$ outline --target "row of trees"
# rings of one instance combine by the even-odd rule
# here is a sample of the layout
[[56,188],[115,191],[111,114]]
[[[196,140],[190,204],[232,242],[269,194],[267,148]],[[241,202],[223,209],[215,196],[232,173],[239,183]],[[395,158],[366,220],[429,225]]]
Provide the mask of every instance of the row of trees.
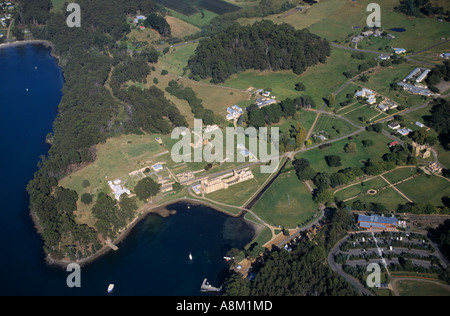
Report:
[[260,108],[255,104],[251,105],[247,110],[248,116],[247,122],[248,126],[251,126],[256,128],[263,127],[267,125],[275,124],[280,122],[281,118],[292,118],[303,108],[315,107],[315,104],[311,97],[307,96],[302,96],[294,99],[289,98],[280,102]]
[[439,6],[435,6],[431,4],[430,0],[401,0],[399,5],[393,8],[397,11],[410,16],[418,16],[416,17],[425,16],[433,16],[437,15],[445,18],[449,21],[450,11],[445,9]]
[[188,64],[193,76],[198,75],[201,79],[212,78],[213,83],[223,82],[233,74],[249,69],[265,70],[269,69],[274,70],[291,69],[295,74],[300,74],[310,66],[320,63],[325,63],[327,58],[330,54],[330,47],[328,42],[306,30],[297,30],[288,24],[277,25],[270,21],[265,20],[252,25],[244,26],[234,24],[227,29],[214,35],[209,38],[201,40],[194,56],[190,59]]
[[[181,84],[174,80],[169,82],[168,87],[166,87],[166,91],[180,99],[184,100],[188,102],[191,108],[193,114],[196,119],[202,119],[205,125],[212,125],[218,123],[218,118],[216,118],[214,112],[211,110],[203,108],[202,100],[197,97],[196,93],[193,89],[189,87],[185,87]],[[178,125],[181,126],[188,126],[186,125]]]

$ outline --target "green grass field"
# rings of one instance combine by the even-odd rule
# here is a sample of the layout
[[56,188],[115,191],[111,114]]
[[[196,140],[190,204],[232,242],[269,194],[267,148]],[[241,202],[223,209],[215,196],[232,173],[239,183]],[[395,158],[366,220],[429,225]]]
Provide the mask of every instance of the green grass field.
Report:
[[416,280],[401,280],[397,282],[397,288],[399,292],[400,296],[450,296],[450,291],[448,287],[434,283],[426,281]]
[[416,174],[416,168],[414,167],[410,167],[406,168],[402,168],[394,170],[384,175],[384,176],[390,183],[394,184],[400,181],[408,178]]
[[282,119],[279,124],[275,124],[272,126],[279,127],[280,131],[280,132],[288,134],[291,129],[296,126],[297,122],[299,122],[301,126],[305,128],[307,132],[309,131],[313,124],[317,115],[316,113],[311,111],[302,110],[298,113],[300,113],[300,119],[298,120],[292,119],[294,118],[288,119]]
[[53,7],[51,11],[54,12],[58,12],[62,10],[65,2],[70,3],[70,1],[66,0],[51,0]]
[[273,225],[279,225],[288,228],[292,228],[302,224],[316,214],[318,205],[312,201],[312,196],[307,188],[297,177],[295,173],[291,171],[280,175],[253,207],[252,210],[254,212],[265,221]]
[[408,202],[407,200],[400,195],[397,191],[390,187],[383,189],[378,191],[378,193],[374,195],[367,194],[362,197],[358,198],[360,200],[364,203],[380,203],[386,206],[388,210],[395,211],[398,207],[399,204],[404,204]]
[[450,182],[446,179],[436,176],[422,175],[411,180],[395,186],[408,197],[416,203],[430,203],[436,206],[441,206],[442,204],[441,197],[450,195]]
[[351,133],[357,129],[347,122],[341,119],[327,115],[322,114],[319,118],[314,128],[314,133],[326,135],[327,139],[332,139],[346,135]]
[[[372,0],[345,1],[341,0],[322,0],[318,3],[315,3],[307,10],[290,15],[286,17],[281,14],[273,15],[263,18],[271,20],[277,23],[288,23],[299,29],[308,28],[313,33],[326,38],[331,41],[336,41],[341,42],[355,35],[359,34],[360,30],[353,29],[354,26],[364,27],[369,14],[366,10],[368,4],[372,3]],[[419,50],[440,42],[441,37],[450,37],[450,30],[447,23],[439,22],[434,18],[419,18],[409,17],[405,15],[394,11],[393,7],[398,5],[398,1],[386,0],[381,0],[376,2],[381,7],[381,27],[385,30],[394,35],[396,38],[386,43],[390,46],[397,47],[403,47],[409,50]],[[241,24],[250,24],[262,18],[243,18],[239,20]],[[389,31],[392,28],[405,28],[406,32],[400,33]],[[379,43],[375,43],[372,47],[376,49],[384,44],[383,40]]]
[[[375,177],[375,178],[365,181],[363,180],[358,183],[348,187],[335,192],[336,196],[337,197],[341,200],[345,200],[356,196],[361,194],[366,194],[369,189],[373,189],[377,190],[386,186],[387,185],[385,181],[379,177]],[[361,182],[363,182],[364,185],[361,185]]]
[[213,19],[218,15],[212,12],[205,10],[203,10],[203,15],[201,12],[188,16],[171,9],[167,9],[170,15],[186,22],[200,28],[210,23],[212,19]]
[[160,57],[157,65],[161,68],[169,71],[169,72],[179,76],[183,76],[185,68],[187,68],[188,60],[194,53],[198,45],[198,41],[197,43],[191,43],[178,47],[170,49],[169,53],[165,54]]
[[[250,70],[233,76],[223,84],[223,85],[243,90],[247,90],[250,87],[261,89],[272,88],[272,94],[276,96],[279,101],[289,97],[294,98],[303,95],[307,95],[311,96],[316,104],[316,108],[321,108],[324,103],[323,98],[328,98],[328,96],[338,90],[342,84],[346,82],[347,78],[342,73],[348,70],[356,70],[358,65],[351,56],[352,52],[336,49],[332,49],[330,56],[325,64],[320,64],[310,67],[302,75],[297,75],[290,71],[278,71],[278,72]],[[295,84],[299,82],[303,83],[306,87],[306,91],[300,93],[295,90]]]
[[[333,143],[332,146],[322,149],[316,148],[306,152],[297,155],[296,158],[306,158],[310,163],[312,168],[318,172],[324,172],[333,173],[338,171],[343,168],[350,167],[363,167],[364,163],[363,162],[370,158],[374,160],[381,160],[382,156],[389,151],[388,144],[392,141],[384,135],[373,132],[364,132],[354,137],[350,140],[346,139]],[[325,157],[330,155],[337,155],[341,157],[342,161],[342,166],[336,167],[329,167],[325,161]],[[357,147],[355,154],[347,154],[344,150],[344,146],[351,142],[355,143]],[[373,140],[374,146],[365,148],[362,144],[362,140]]]

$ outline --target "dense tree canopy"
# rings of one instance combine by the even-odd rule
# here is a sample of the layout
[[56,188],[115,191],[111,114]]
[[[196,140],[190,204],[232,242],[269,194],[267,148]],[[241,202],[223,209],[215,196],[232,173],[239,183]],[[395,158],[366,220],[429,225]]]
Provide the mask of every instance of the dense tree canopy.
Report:
[[275,25],[273,22],[265,20],[248,26],[233,25],[227,29],[201,41],[194,56],[188,62],[193,75],[197,75],[204,79],[212,77],[212,82],[217,83],[225,81],[231,75],[249,69],[265,70],[269,69],[274,70],[291,69],[295,74],[300,74],[310,66],[326,62],[326,57],[330,55],[329,43],[306,30],[296,30],[288,24]]

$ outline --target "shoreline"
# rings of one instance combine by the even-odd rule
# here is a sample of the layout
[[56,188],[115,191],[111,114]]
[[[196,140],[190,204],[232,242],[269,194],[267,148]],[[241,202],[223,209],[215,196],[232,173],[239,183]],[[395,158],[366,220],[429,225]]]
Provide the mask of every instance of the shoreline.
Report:
[[[116,240],[112,241],[113,245],[121,243],[125,239],[138,223],[145,219],[150,213],[157,214],[164,218],[176,214],[176,211],[171,211],[167,209],[168,206],[179,203],[186,203],[193,206],[198,205],[205,206],[229,216],[236,218],[240,218],[251,226],[255,232],[252,240],[250,243],[262,232],[265,227],[262,225],[250,220],[246,219],[242,216],[242,211],[237,214],[231,213],[215,205],[210,204],[206,201],[200,201],[192,198],[184,197],[158,205],[153,206],[147,209],[143,206],[142,214],[131,221],[124,229]],[[106,244],[97,252],[87,257],[74,262],[67,259],[54,259],[44,251],[45,256],[45,260],[48,265],[57,266],[65,269],[69,263],[78,263],[81,267],[92,263],[103,256],[114,250]],[[60,58],[56,53],[56,46],[52,43],[46,40],[38,40],[35,39],[31,40],[17,41],[0,44],[0,49],[4,48],[25,46],[28,45],[42,45],[47,48],[51,48],[50,55],[57,60],[59,66]],[[29,210],[29,214],[36,230],[39,235],[42,233],[42,229],[39,223],[39,218],[34,214],[32,210]]]
[[56,54],[56,46],[52,43],[46,40],[31,40],[17,41],[5,43],[0,44],[0,49],[4,48],[17,47],[29,45],[42,45],[46,47],[47,48],[51,48],[51,56],[59,61],[60,61],[60,57]]
[[[264,228],[261,225],[249,220],[240,217],[239,214],[235,215],[210,204],[187,198],[181,198],[160,205],[154,206],[147,210],[143,211],[141,215],[137,217],[131,222],[127,226],[120,234],[118,238],[112,242],[115,245],[120,243],[125,240],[138,223],[145,219],[150,214],[156,214],[164,218],[169,216],[176,215],[176,211],[171,211],[166,207],[179,203],[186,203],[193,206],[199,205],[208,207],[216,211],[235,218],[240,218],[251,226],[254,230],[254,235],[252,241],[255,239]],[[110,252],[114,250],[107,245],[104,245],[99,251],[88,257],[79,260],[73,261],[66,259],[54,259],[48,254],[46,255],[45,260],[48,265],[59,267],[65,269],[69,263],[75,263],[81,266],[85,266],[94,262]],[[34,214],[30,214],[37,230],[40,231],[38,220]]]

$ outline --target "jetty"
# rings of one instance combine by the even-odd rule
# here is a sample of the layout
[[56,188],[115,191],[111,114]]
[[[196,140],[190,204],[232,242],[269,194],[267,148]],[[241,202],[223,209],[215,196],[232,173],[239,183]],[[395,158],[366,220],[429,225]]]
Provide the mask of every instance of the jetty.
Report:
[[115,251],[119,250],[119,248],[111,242],[110,241],[106,241],[106,243],[109,247]]
[[207,281],[207,278],[205,278],[201,286],[200,292],[220,292],[222,290],[222,286],[219,288],[214,287],[210,285]]

